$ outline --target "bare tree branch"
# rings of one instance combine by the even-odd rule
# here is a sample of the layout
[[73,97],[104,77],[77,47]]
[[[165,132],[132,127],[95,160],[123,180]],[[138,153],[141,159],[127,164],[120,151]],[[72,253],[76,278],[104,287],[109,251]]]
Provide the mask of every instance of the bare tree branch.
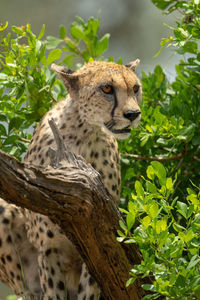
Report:
[[[119,221],[121,219],[119,211],[115,204],[106,191],[101,181],[100,175],[80,157],[76,157],[72,154],[66,152],[63,147],[59,134],[56,130],[52,121],[50,121],[51,127],[57,140],[59,146],[57,156],[54,150],[50,149],[52,164],[46,168],[36,168],[28,164],[21,163],[12,157],[0,151],[0,196],[9,202],[17,205],[48,216],[54,222],[58,224],[77,248],[80,254],[88,266],[89,270],[98,283],[106,299],[140,300],[145,293],[141,287],[142,281],[136,280],[135,284],[126,288],[125,284],[129,277],[129,269],[135,264],[140,263],[141,259],[138,248],[134,245],[121,244],[117,242],[116,238]],[[64,154],[58,153],[64,150]]]

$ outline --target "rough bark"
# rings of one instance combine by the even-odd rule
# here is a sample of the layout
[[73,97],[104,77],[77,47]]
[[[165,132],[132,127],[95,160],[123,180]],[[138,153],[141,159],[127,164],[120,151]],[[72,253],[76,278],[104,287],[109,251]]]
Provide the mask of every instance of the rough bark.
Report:
[[141,287],[141,282],[137,281],[126,289],[125,284],[129,277],[129,271],[132,265],[139,263],[141,259],[139,252],[135,245],[127,245],[118,243],[116,239],[117,231],[121,217],[118,209],[113,201],[107,193],[101,181],[100,175],[89,165],[85,163],[81,157],[75,157],[72,153],[68,153],[53,123],[50,124],[54,132],[58,147],[57,154],[54,150],[50,149],[51,165],[45,168],[36,168],[28,164],[21,163],[12,157],[0,151],[0,196],[8,202],[24,207],[47,216],[61,227],[67,236],[77,248],[87,265],[91,273],[99,284],[102,291],[106,299],[112,299],[135,300],[140,299],[144,296],[144,292]]

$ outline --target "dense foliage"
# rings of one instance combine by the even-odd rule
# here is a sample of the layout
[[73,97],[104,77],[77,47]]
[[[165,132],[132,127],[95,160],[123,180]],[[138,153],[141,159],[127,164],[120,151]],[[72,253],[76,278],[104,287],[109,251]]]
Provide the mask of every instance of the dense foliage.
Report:
[[129,198],[128,209],[122,209],[126,217],[126,225],[120,224],[123,230],[119,232],[119,242],[137,243],[143,255],[143,261],[131,270],[131,277],[127,284],[131,284],[139,276],[152,276],[152,284],[142,286],[151,293],[143,298],[148,299],[155,299],[162,296],[166,299],[200,299],[200,191],[199,186],[200,170],[200,54],[198,50],[200,34],[200,6],[198,1],[153,0],[156,6],[168,13],[178,10],[181,15],[176,28],[171,28],[174,35],[161,40],[161,51],[164,45],[175,47],[173,51],[184,56],[176,66],[176,77],[173,83],[169,81],[160,66],[156,66],[153,73],[147,75],[143,72],[142,76],[143,88],[143,98],[142,113],[143,119],[141,127],[133,131],[130,139],[120,144],[123,166],[122,171],[123,185],[122,194],[125,199]]
[[[144,289],[151,292],[146,298],[155,299],[162,295],[167,299],[199,299],[200,289],[200,258],[199,254],[200,246],[199,234],[200,228],[200,192],[199,188],[200,166],[200,57],[198,42],[200,35],[200,9],[199,0],[151,0],[155,5],[166,13],[178,11],[180,20],[175,28],[171,28],[172,35],[161,40],[161,51],[164,46],[168,46],[183,57],[175,67],[176,77],[171,83],[160,66],[156,66],[153,72],[148,74],[142,73],[143,94],[142,113],[142,122],[138,129],[133,130],[129,139],[119,143],[122,159],[122,193],[121,206],[126,222],[120,224],[122,228],[118,238],[120,242],[137,243],[143,255],[143,260],[141,264],[133,267],[128,284],[132,284],[137,276],[151,276],[153,280],[152,285],[144,285]],[[66,96],[66,91],[63,85],[50,70],[49,65],[55,61],[70,68],[77,68],[83,63],[95,59],[103,59],[102,55],[108,48],[109,33],[98,38],[99,20],[92,18],[85,22],[78,16],[76,22],[72,23],[69,35],[64,26],[60,27],[59,38],[50,36],[44,39],[45,27],[43,26],[38,37],[33,33],[29,24],[23,27],[14,27],[8,30],[8,24],[0,25],[0,148],[21,160],[27,148],[33,128],[49,108],[57,101]],[[122,58],[117,62],[122,64]],[[113,61],[112,56],[107,59]]]

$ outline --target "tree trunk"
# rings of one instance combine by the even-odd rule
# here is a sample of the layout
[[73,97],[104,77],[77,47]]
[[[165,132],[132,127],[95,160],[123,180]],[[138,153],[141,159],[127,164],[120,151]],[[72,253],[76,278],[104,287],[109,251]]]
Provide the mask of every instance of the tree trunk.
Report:
[[58,152],[51,149],[49,151],[52,163],[47,168],[35,167],[28,164],[21,163],[14,158],[0,151],[0,196],[6,201],[31,210],[47,216],[54,222],[60,226],[67,236],[77,248],[80,254],[87,265],[90,272],[94,277],[98,283],[106,299],[118,300],[133,300],[140,299],[146,294],[141,287],[142,281],[136,280],[134,284],[126,288],[125,284],[129,277],[129,271],[134,264],[140,264],[141,258],[138,250],[135,245],[122,244],[116,241],[117,231],[121,217],[119,211],[114,202],[107,193],[101,180],[100,176],[91,166],[86,164],[81,157],[76,157],[71,153],[67,152],[63,143],[53,123],[51,125],[58,147]]

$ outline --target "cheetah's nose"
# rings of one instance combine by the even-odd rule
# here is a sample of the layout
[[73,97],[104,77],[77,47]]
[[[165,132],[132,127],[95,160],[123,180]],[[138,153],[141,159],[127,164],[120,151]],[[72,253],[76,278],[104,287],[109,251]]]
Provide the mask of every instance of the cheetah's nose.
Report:
[[129,110],[124,113],[124,117],[130,120],[130,121],[134,121],[141,113],[141,111],[139,110],[134,110],[136,111],[130,110]]

